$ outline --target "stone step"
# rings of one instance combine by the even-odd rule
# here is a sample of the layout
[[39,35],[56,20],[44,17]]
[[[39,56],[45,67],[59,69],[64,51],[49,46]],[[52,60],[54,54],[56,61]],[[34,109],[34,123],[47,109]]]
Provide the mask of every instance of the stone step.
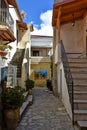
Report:
[[83,68],[84,70],[79,69],[81,68],[76,69],[78,68],[74,69],[72,69],[74,70],[70,69],[71,73],[77,74],[75,73],[80,74],[78,73],[83,74],[87,74],[87,68]]
[[80,130],[87,130],[87,119],[86,121],[82,120],[84,121],[77,121],[77,123],[80,128]]
[[74,81],[74,85],[77,85],[84,84],[82,85],[86,84],[87,86],[87,77],[83,78],[73,78]]
[[87,73],[82,72],[84,73],[80,72],[76,73],[78,72],[74,72],[73,74],[72,72],[72,77],[75,78],[79,78],[84,79],[82,78],[87,79]]
[[74,100],[74,109],[85,110],[87,110],[87,100]]
[[72,72],[77,73],[75,72],[80,73],[78,72],[83,73],[87,73],[87,67],[79,67],[75,66],[77,67],[70,67],[71,72],[74,73]]
[[81,85],[74,85],[74,90],[77,91],[87,91],[87,85],[81,84],[83,85],[79,84]]
[[87,63],[87,58],[68,58],[68,62],[81,62],[79,63],[83,62]]
[[80,100],[87,100],[87,91],[74,91],[74,99],[77,100],[75,99]]
[[[83,121],[83,120],[87,121],[87,59],[85,58],[70,58],[68,59],[70,68],[72,75],[72,76],[74,80],[74,100],[75,98],[74,103],[74,110],[75,108],[74,113],[75,113],[74,118],[75,121]],[[85,125],[87,122],[86,122],[82,124],[82,123],[83,122],[79,122],[80,126],[79,124],[80,128],[81,126],[82,125],[86,126]],[[86,127],[87,129],[87,126]]]
[[85,120],[83,121],[87,121],[87,110],[76,110],[78,109],[74,110],[74,120],[75,122],[79,120],[80,121]]
[[76,62],[78,63],[70,62],[69,61],[69,66],[72,67],[87,67],[87,63],[82,62],[80,63]]
[[[67,57],[71,59],[73,58],[77,58],[83,54],[81,53],[71,53],[73,54],[67,53]],[[85,57],[84,56],[84,58],[85,58]]]

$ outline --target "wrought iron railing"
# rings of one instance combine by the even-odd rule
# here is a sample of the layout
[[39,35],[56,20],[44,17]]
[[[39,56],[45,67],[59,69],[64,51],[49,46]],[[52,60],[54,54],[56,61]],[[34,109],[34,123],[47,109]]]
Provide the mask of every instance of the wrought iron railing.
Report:
[[12,31],[13,31],[14,27],[13,29],[14,25],[14,22],[10,14],[8,9],[2,8],[0,8],[0,24],[4,25],[2,24],[9,26]]
[[67,56],[65,50],[62,40],[61,43],[61,57],[63,64],[64,70],[66,81],[68,88],[69,97],[71,105],[72,111],[72,115],[73,125],[74,123],[74,90],[73,86],[74,86],[73,82],[73,78],[71,73],[69,64]]

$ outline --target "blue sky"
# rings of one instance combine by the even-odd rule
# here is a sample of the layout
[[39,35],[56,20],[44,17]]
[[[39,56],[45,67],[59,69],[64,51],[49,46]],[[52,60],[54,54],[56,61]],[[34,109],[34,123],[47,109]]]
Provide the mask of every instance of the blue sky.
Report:
[[33,24],[36,31],[35,33],[41,33],[41,30],[43,30],[44,34],[45,32],[45,30],[44,31],[43,28],[44,26],[44,30],[45,28],[45,24],[47,27],[47,29],[49,24],[51,27],[51,19],[52,15],[53,1],[55,0],[17,0],[17,1],[20,11],[25,11],[26,13],[26,19],[25,17],[24,22],[28,23],[32,23]]

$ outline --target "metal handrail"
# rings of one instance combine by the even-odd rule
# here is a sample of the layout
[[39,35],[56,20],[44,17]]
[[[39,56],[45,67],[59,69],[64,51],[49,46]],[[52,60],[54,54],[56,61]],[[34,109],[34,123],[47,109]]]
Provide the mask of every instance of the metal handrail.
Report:
[[72,111],[72,121],[74,125],[74,87],[73,89],[74,86],[73,79],[70,69],[68,60],[65,50],[62,40],[61,43],[61,57],[63,64],[64,70],[66,81],[68,88],[69,97],[71,105]]
[[2,24],[9,26],[12,31],[14,31],[14,22],[11,15],[10,16],[9,10],[4,8],[0,8],[0,24],[4,25]]

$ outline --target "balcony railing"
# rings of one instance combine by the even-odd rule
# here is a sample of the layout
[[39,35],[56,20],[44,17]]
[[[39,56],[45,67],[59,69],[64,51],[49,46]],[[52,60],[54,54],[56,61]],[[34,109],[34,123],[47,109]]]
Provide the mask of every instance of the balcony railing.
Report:
[[2,24],[9,26],[9,27],[13,32],[14,30],[13,31],[14,27],[13,29],[14,26],[14,22],[10,14],[8,9],[2,8],[0,10],[0,24],[4,25]]

